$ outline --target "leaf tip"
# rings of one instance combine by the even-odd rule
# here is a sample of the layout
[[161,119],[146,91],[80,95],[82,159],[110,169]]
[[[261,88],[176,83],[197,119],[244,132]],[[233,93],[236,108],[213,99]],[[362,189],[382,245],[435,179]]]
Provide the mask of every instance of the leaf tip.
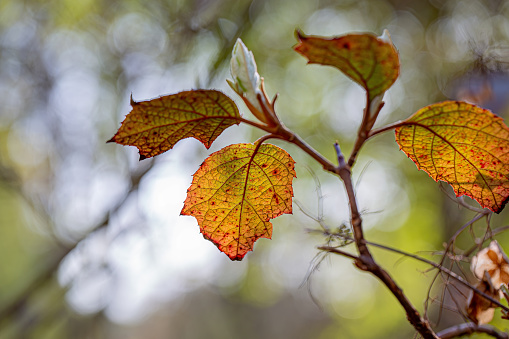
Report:
[[115,136],[112,137],[112,138],[106,141],[106,143],[110,143],[115,142]]
[[139,159],[139,161],[141,161],[148,158],[148,157],[143,154],[140,154]]
[[133,95],[131,92],[130,99],[130,104],[133,108],[136,104],[138,104],[135,100],[134,102]]
[[227,256],[229,257],[231,261],[242,261],[242,260],[244,257],[244,255],[238,255],[231,257],[232,256]]
[[295,35],[297,39],[298,40],[300,41],[306,39],[306,36],[303,31],[298,28],[295,31]]
[[507,197],[501,202],[500,206],[494,209],[493,211],[498,214],[504,209],[506,205],[509,201],[509,196]]
[[387,43],[391,45],[394,45],[392,41],[391,36],[388,30],[386,29],[385,28],[382,34],[379,38],[379,40],[380,40]]

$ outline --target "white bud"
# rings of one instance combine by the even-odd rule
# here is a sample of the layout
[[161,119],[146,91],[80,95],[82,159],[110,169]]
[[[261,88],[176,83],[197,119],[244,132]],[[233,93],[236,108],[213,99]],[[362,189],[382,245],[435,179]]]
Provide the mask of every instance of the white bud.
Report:
[[243,96],[257,109],[262,113],[262,109],[258,101],[257,96],[262,93],[260,88],[261,84],[260,76],[257,71],[257,68],[253,53],[249,51],[241,39],[238,39],[233,49],[230,67],[230,71],[233,78],[233,82],[229,82],[230,84],[237,93]]

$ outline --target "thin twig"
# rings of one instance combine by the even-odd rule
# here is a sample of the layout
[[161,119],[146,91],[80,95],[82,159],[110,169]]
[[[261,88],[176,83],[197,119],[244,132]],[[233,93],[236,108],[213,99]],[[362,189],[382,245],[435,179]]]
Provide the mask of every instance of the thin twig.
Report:
[[334,247],[325,246],[321,246],[317,248],[320,250],[326,251],[328,252],[337,254],[350,258],[354,260],[358,260],[360,258],[356,256],[347,252],[340,250]]
[[509,308],[493,298],[482,292],[473,286],[469,283],[463,278],[445,267],[430,260],[421,257],[414,254],[409,253],[387,246],[376,243],[370,242],[365,242],[372,246],[376,247],[396,253],[409,257],[414,259],[428,264],[436,268],[445,273],[449,276],[488,300],[493,303],[500,307],[505,311],[509,312]]
[[384,105],[384,101],[380,101],[373,113],[371,110],[371,106],[372,102],[369,98],[369,94],[366,90],[366,101],[367,103],[363,115],[363,119],[358,131],[357,139],[355,143],[351,154],[348,160],[348,164],[351,168],[353,166],[356,160],[358,154],[364,143],[371,137],[370,132],[375,122],[377,117]]
[[470,335],[474,333],[484,333],[489,335],[495,338],[502,339],[509,339],[509,335],[505,332],[500,331],[492,326],[486,325],[477,325],[473,323],[464,323],[459,325],[454,326],[441,331],[437,335],[442,339],[449,339],[466,335]]
[[[405,310],[407,318],[414,328],[426,339],[433,339],[438,338],[427,321],[423,319],[417,310],[412,304],[403,291],[389,274],[377,264],[366,245],[367,243],[363,235],[362,220],[358,209],[352,182],[350,167],[348,166],[339,167],[339,175],[343,182],[347,192],[350,208],[351,218],[351,222],[355,243],[359,252],[359,258],[356,262],[357,267],[363,270],[368,271],[380,279],[396,298]],[[355,158],[351,158],[354,162]]]
[[[445,249],[444,254],[439,264],[442,268],[450,248],[454,246],[454,243],[457,238],[466,228],[470,226],[477,221],[488,214],[488,212],[484,210],[480,211],[476,216],[460,227],[450,239]],[[428,300],[430,300],[430,297],[433,285],[434,285],[440,273],[441,272],[436,272],[438,273],[434,276],[428,289],[427,296],[426,300],[424,304],[424,314],[425,318],[428,318],[427,312],[428,310]]]
[[489,230],[488,233],[483,236],[483,239],[478,242],[464,253],[465,256],[469,256],[485,242],[489,240],[495,236],[496,235],[505,231],[509,229],[509,225],[505,225],[507,226],[502,226],[492,230]]

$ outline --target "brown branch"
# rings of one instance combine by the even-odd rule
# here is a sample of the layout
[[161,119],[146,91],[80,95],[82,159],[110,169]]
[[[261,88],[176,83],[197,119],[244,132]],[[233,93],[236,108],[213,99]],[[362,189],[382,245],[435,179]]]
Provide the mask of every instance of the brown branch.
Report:
[[[403,307],[412,326],[426,339],[451,338],[458,335],[479,332],[490,334],[498,338],[508,338],[506,335],[488,326],[469,326],[472,324],[463,324],[442,332],[437,336],[426,319],[423,318],[391,276],[381,267],[375,261],[366,244],[368,244],[396,252],[430,264],[471,289],[476,293],[505,309],[506,307],[474,287],[457,274],[438,264],[420,257],[378,244],[367,242],[364,237],[361,218],[358,209],[351,176],[351,168],[361,147],[368,138],[375,135],[402,125],[404,124],[399,122],[374,131],[370,131],[375,119],[369,119],[370,113],[366,108],[362,125],[359,131],[357,140],[347,164],[337,142],[335,146],[339,166],[335,166],[310,146],[297,135],[280,124],[276,128],[246,120],[242,121],[272,134],[265,136],[263,140],[270,138],[280,138],[294,144],[322,165],[325,170],[339,175],[344,184],[348,197],[351,215],[351,222],[355,243],[360,256],[356,256],[332,247],[319,247],[319,249],[344,256],[353,259],[359,269],[372,273],[389,289]],[[374,116],[378,114],[384,104],[380,103]]]
[[[343,163],[343,166],[339,166],[339,175],[343,182],[347,193],[350,207],[351,217],[351,222],[354,236],[354,240],[359,252],[359,257],[355,264],[362,270],[368,271],[381,280],[397,299],[404,309],[407,315],[407,319],[418,332],[426,339],[430,338],[434,339],[438,338],[427,321],[423,319],[417,310],[406,296],[403,291],[389,274],[377,264],[369,250],[363,235],[362,220],[358,208],[352,182],[350,167],[341,161],[342,155],[338,152],[338,160],[340,164]],[[352,154],[349,161],[355,159]],[[336,148],[337,152],[340,149]]]
[[309,155],[319,163],[323,166],[324,170],[338,174],[336,166],[309,145],[302,139],[297,135],[288,129],[281,123],[277,126],[270,126],[242,118],[237,119],[243,123],[247,124],[262,130],[271,134],[273,138],[279,138],[294,144]]
[[[438,339],[428,322],[423,318],[391,276],[377,264],[367,247],[363,232],[362,221],[358,209],[351,177],[351,167],[355,161],[357,155],[362,146],[367,139],[378,114],[383,106],[383,102],[379,103],[374,113],[370,112],[371,104],[368,97],[368,103],[364,112],[363,121],[359,130],[358,137],[351,155],[347,164],[342,154],[338,144],[335,145],[339,164],[338,167],[334,165],[301,139],[295,134],[278,121],[275,132],[272,126],[263,126],[253,122],[243,121],[253,126],[260,128],[289,142],[297,146],[322,165],[325,170],[338,175],[343,182],[348,195],[351,217],[351,222],[355,243],[359,253],[358,258],[348,253],[335,249],[330,251],[355,259],[355,264],[362,270],[367,271],[379,278],[393,294],[405,310],[408,319],[412,326],[421,334],[424,339]],[[274,105],[265,109],[274,110]]]
[[323,166],[324,170],[337,174],[339,174],[337,167],[310,146],[303,140],[297,135],[291,133],[291,137],[286,140],[296,145],[302,150],[312,157]]
[[458,325],[454,326],[441,331],[437,335],[442,339],[448,339],[462,336],[466,335],[470,335],[474,333],[484,333],[489,335],[495,338],[502,339],[509,339],[509,335],[505,332],[500,331],[492,326],[486,325],[477,325],[473,323],[465,323]]

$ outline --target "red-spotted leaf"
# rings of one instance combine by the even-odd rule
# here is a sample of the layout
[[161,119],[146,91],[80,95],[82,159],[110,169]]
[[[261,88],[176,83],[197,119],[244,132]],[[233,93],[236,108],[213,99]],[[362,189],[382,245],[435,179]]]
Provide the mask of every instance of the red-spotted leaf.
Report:
[[299,53],[307,58],[310,63],[314,63],[336,67],[345,74],[363,87],[368,93],[370,102],[376,97],[383,94],[396,80],[399,75],[399,56],[387,32],[381,38],[371,34],[351,34],[332,38],[309,36],[304,35],[301,31],[297,31],[297,35],[299,43],[293,48]]
[[226,95],[216,90],[192,90],[141,102],[135,102],[131,99],[132,110],[126,117],[118,131],[110,141],[125,145],[135,146],[139,149],[140,160],[158,155],[172,148],[179,141],[186,138],[193,137],[200,141],[208,148],[217,137],[227,128],[240,122],[240,117],[238,109],[234,102]]
[[486,207],[498,213],[504,208],[509,196],[509,128],[504,124],[503,120],[489,111],[465,102],[446,101],[425,107],[403,122],[401,127],[396,128],[396,140],[402,150],[412,159],[419,169],[423,169],[436,181],[440,180],[449,183],[453,188],[457,196],[466,195],[476,200],[482,207]]
[[211,241],[232,260],[242,260],[246,253],[252,250],[256,240],[260,238],[271,238],[272,232],[272,225],[269,220],[285,213],[292,213],[292,200],[293,194],[292,181],[296,174],[294,168],[294,161],[287,152],[273,145],[263,144],[259,147],[252,144],[234,144],[226,147],[208,157],[194,175],[181,214],[194,216],[197,220],[203,237]]

